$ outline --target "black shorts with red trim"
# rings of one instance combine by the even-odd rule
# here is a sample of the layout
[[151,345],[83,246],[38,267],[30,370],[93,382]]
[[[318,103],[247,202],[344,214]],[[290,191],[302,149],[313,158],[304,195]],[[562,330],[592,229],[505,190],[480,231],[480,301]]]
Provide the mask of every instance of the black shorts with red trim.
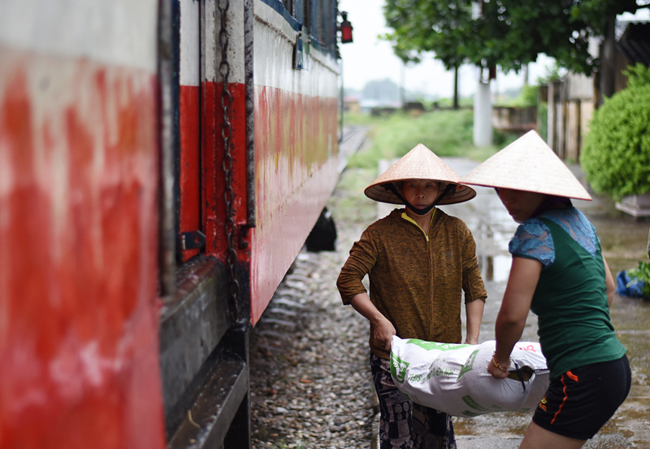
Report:
[[541,427],[554,433],[576,439],[585,440],[592,438],[598,431],[612,416],[628,395],[631,385],[631,373],[628,358],[624,356],[618,360],[587,365],[567,371],[558,378],[552,381],[545,395],[539,403],[532,420]]

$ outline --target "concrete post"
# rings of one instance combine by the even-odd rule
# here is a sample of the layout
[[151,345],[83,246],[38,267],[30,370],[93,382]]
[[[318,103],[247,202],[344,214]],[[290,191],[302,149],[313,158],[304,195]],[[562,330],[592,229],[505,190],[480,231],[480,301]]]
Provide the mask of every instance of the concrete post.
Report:
[[491,146],[493,137],[492,120],[492,109],[490,85],[489,80],[486,84],[479,78],[475,95],[474,106],[474,121],[473,138],[475,146],[480,147]]

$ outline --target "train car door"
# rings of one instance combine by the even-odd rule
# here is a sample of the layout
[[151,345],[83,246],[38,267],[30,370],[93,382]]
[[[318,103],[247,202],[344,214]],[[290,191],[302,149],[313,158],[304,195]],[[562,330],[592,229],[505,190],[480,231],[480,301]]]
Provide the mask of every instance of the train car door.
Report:
[[[163,139],[163,188],[162,212],[165,216],[160,227],[172,238],[161,238],[163,260],[160,277],[167,281],[162,300],[160,327],[160,354],[166,429],[169,448],[202,447],[249,447],[248,335],[250,306],[246,280],[248,253],[240,248],[246,244],[246,236],[237,236],[234,277],[241,280],[236,296],[232,294],[227,232],[229,220],[231,229],[239,232],[246,223],[246,130],[243,74],[244,46],[244,7],[253,5],[251,0],[173,0],[168,21],[171,33],[161,48],[169,48],[169,78],[163,88],[163,101],[165,105]],[[229,98],[224,98],[220,66],[229,73]],[[227,13],[226,32],[221,34],[222,10]],[[224,133],[230,140],[230,145],[224,144]],[[228,185],[234,190],[228,197]]]

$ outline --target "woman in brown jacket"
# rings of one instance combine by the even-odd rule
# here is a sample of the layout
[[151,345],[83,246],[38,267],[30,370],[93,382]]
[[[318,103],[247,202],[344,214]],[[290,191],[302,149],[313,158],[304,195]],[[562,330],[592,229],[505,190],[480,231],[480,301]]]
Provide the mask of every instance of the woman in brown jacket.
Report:
[[[461,343],[461,298],[464,291],[467,317],[466,344],[477,344],[484,303],[487,295],[479,271],[473,237],[464,222],[434,207],[438,204],[450,204],[466,201],[477,195],[473,189],[456,184],[461,178],[424,145],[419,144],[372,183],[365,191],[366,196],[377,201],[406,205],[406,209],[397,209],[368,227],[352,248],[349,257],[341,271],[337,283],[344,304],[349,304],[370,321],[371,367],[381,409],[380,439],[382,449],[397,448],[439,447],[452,449],[456,447],[451,417],[446,414],[411,402],[395,386],[390,375],[390,343],[393,336],[449,343]],[[370,282],[370,295],[361,281],[368,274]]]

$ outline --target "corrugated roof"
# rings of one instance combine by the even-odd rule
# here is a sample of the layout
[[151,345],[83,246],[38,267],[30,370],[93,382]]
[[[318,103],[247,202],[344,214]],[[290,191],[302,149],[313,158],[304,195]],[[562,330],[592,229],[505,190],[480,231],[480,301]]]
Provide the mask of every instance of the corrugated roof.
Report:
[[650,23],[646,22],[628,24],[616,45],[619,51],[629,60],[631,64],[641,63],[650,67]]

